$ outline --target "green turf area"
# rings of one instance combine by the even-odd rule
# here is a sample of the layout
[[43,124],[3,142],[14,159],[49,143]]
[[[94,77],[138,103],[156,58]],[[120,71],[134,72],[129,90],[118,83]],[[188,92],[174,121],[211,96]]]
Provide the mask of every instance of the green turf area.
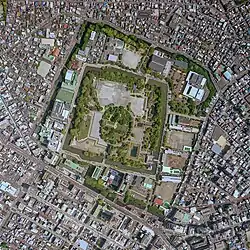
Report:
[[67,103],[71,103],[73,99],[74,93],[64,89],[60,89],[56,97],[56,99]]
[[150,213],[159,217],[163,217],[164,215],[163,210],[158,208],[159,207],[152,205],[154,206],[148,206],[147,212],[148,211]]
[[136,206],[137,207],[141,209],[145,209],[146,207],[146,203],[143,201],[139,199],[134,198],[132,194],[128,191],[125,194],[124,199],[125,200],[123,200],[125,204],[130,205]]
[[117,107],[117,106],[110,105],[108,106],[107,106],[100,123],[101,125],[101,131],[100,129],[102,139],[108,143],[111,144],[118,144],[128,138],[131,132],[132,127],[133,119],[130,112],[127,108],[121,106]]
[[81,122],[79,125],[79,130],[78,134],[77,139],[80,140],[87,138],[91,122],[91,118],[90,116],[86,116]]

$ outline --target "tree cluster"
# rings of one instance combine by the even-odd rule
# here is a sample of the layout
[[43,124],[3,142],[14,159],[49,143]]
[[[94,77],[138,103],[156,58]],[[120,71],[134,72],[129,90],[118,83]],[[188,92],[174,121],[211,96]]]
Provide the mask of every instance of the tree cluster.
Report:
[[118,144],[125,140],[127,138],[128,138],[131,132],[133,123],[133,119],[130,113],[125,107],[120,106],[118,107],[113,105],[109,105],[106,109],[100,122],[100,131],[102,139],[108,143],[113,144]]
[[110,81],[118,82],[126,84],[127,87],[129,91],[133,92],[137,90],[140,91],[144,89],[145,85],[145,80],[144,78],[140,78],[134,75],[128,73],[124,71],[117,70],[113,70],[103,69],[100,73],[99,77]]
[[148,212],[154,215],[159,217],[163,217],[164,215],[163,210],[159,209],[157,206],[153,205],[154,206],[148,206]]
[[106,34],[107,36],[120,39],[124,41],[125,43],[130,45],[134,47],[138,50],[146,51],[149,47],[149,44],[140,39],[133,35],[127,35],[111,27],[110,26],[97,24],[97,30]]
[[156,86],[151,86],[152,91],[149,97],[149,103],[152,103],[150,110],[150,117],[152,122],[152,126],[151,127],[147,127],[144,133],[143,145],[144,149],[156,150],[158,146],[160,138],[162,122],[161,120],[162,108],[163,103],[162,102],[162,97],[161,88]]
[[129,205],[133,205],[141,209],[145,209],[146,207],[146,203],[143,201],[139,199],[134,198],[128,190],[125,194],[124,199],[125,200],[123,200],[125,204]]
[[99,193],[105,197],[111,200],[114,200],[116,198],[116,194],[113,192],[108,188],[106,188],[103,184],[103,182],[100,178],[98,181],[90,177],[86,177],[85,180],[84,184],[95,191]]
[[100,110],[101,108],[100,104],[99,104],[96,91],[93,85],[94,74],[89,72],[90,73],[87,73],[82,82],[81,87],[79,91],[79,96],[77,99],[74,119],[72,124],[73,126],[71,130],[70,129],[70,133],[73,137],[77,137],[81,129],[81,124],[84,118],[89,112],[91,110]]

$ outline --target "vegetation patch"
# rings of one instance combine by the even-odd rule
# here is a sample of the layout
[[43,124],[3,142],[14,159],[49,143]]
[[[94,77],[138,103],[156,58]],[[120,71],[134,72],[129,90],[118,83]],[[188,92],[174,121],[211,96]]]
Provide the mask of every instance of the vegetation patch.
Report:
[[124,41],[127,44],[135,48],[142,54],[145,55],[147,51],[148,48],[150,47],[149,44],[133,35],[127,35],[107,25],[104,25],[100,23],[99,23],[97,24],[96,25],[96,31],[102,32],[106,34],[107,36],[120,39]]
[[89,71],[83,79],[80,90],[79,91],[79,95],[76,102],[76,107],[75,114],[70,133],[72,137],[76,137],[77,139],[81,139],[85,138],[85,137],[88,132],[88,127],[90,122],[86,116],[87,115],[89,114],[90,110],[100,110],[102,109],[98,101],[96,90],[93,86],[93,80],[95,76],[93,73],[90,72]]
[[87,138],[89,129],[90,127],[91,122],[91,118],[90,116],[86,116],[82,119],[81,120],[81,121],[79,125],[78,136],[76,137],[80,140]]
[[130,205],[136,206],[137,207],[141,209],[145,209],[146,207],[146,203],[142,200],[134,198],[128,190],[125,194],[124,199],[125,200],[123,200],[125,204]]
[[249,0],[235,0],[236,5],[246,4],[248,1]]
[[163,217],[164,215],[164,214],[163,210],[162,210],[156,206],[152,205],[154,206],[148,206],[148,207],[147,211],[152,214],[159,217]]
[[170,101],[169,102],[170,107],[172,111],[177,112],[183,114],[194,115],[195,113],[196,107],[196,103],[191,98],[187,98],[187,100],[178,100],[174,99]]
[[133,119],[129,110],[122,106],[116,106],[110,105],[108,106],[107,106],[105,111],[100,122],[101,128],[101,136],[104,141],[110,144],[118,144],[122,142],[128,138],[131,132],[133,121]]
[[98,193],[99,193],[108,199],[111,199],[109,200],[114,201],[116,197],[116,193],[112,192],[109,188],[105,187],[104,188],[103,182],[100,178],[98,181],[88,176],[85,179],[85,180],[84,184],[91,189]]
[[0,21],[5,21],[7,16],[7,0],[0,0]]
[[127,87],[130,92],[138,92],[142,91],[145,87],[145,80],[143,77],[139,77],[133,74],[127,72],[114,69],[110,68],[106,68],[108,69],[104,69],[99,73],[99,77],[102,79],[126,84]]
[[167,91],[166,93],[166,88],[163,87],[165,86],[158,86],[159,83],[154,81],[149,83],[147,86],[148,103],[149,113],[149,117],[152,122],[152,126],[146,128],[144,135],[143,147],[146,151],[148,149],[154,151],[158,151],[160,147],[160,140],[163,127],[163,122],[162,122],[165,118],[165,113],[166,111],[164,106],[165,106]]

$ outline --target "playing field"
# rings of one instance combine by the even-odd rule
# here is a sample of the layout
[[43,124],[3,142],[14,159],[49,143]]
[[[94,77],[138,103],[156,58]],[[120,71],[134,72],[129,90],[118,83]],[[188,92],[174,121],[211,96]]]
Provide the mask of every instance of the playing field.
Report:
[[168,154],[166,158],[166,165],[169,167],[174,168],[183,169],[183,168],[185,165],[185,163],[187,159],[183,157],[176,155],[172,155]]
[[171,202],[169,201],[171,201],[174,194],[178,185],[177,183],[167,182],[162,182],[161,185],[157,186],[155,191],[155,195],[160,196],[161,196],[161,198],[165,201]]
[[185,146],[192,146],[192,143],[194,138],[194,134],[180,131],[171,131],[170,133],[169,140],[168,144],[174,149],[183,150],[184,145]]
[[122,57],[122,62],[124,66],[134,69],[136,69],[137,66],[141,59],[141,56],[140,55],[129,50],[124,50]]

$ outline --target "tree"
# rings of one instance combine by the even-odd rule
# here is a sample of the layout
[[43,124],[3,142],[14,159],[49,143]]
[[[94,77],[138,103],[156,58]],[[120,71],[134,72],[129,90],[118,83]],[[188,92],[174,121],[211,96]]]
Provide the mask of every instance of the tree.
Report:
[[0,245],[0,249],[4,249],[2,250],[6,249],[10,249],[9,248],[6,242],[1,242]]
[[78,135],[78,129],[74,128],[73,127],[70,131],[71,136],[73,137],[77,137]]
[[149,53],[149,56],[153,55],[153,54],[155,50],[155,48],[154,47],[150,47],[149,51],[148,55]]

